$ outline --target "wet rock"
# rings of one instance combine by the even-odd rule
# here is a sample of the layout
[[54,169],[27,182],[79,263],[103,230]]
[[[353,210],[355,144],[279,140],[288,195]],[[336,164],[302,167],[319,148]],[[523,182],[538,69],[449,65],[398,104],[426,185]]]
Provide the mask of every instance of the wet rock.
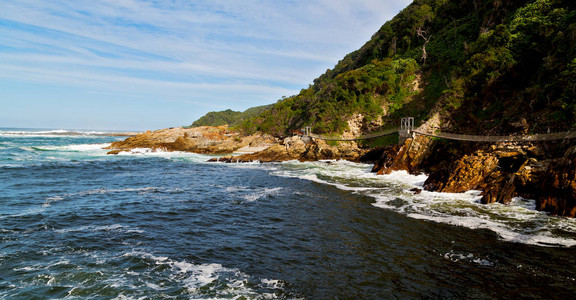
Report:
[[414,138],[409,138],[401,145],[389,146],[383,149],[381,157],[375,164],[372,171],[380,175],[385,174],[389,174],[393,171],[404,170],[414,174],[420,173],[422,171],[422,167],[434,153],[434,148],[435,142],[431,138],[424,136],[417,136]]
[[413,188],[409,190],[415,194],[420,194],[422,191],[422,189],[417,188]]
[[537,209],[550,212],[561,216],[576,217],[576,156],[573,151],[569,151],[565,157],[552,161],[540,179],[540,183],[536,198]]
[[481,185],[485,184],[485,179],[495,171],[498,166],[498,160],[496,155],[478,152],[472,155],[465,155],[460,159],[456,161],[447,167],[431,174],[424,184],[424,189],[431,191],[455,193],[465,192],[469,190],[479,189]]
[[125,150],[111,150],[113,151],[108,151],[107,154],[110,155],[116,155]]
[[482,191],[481,196],[482,194],[481,202],[485,204],[498,203],[508,204],[511,202],[512,198],[516,196],[516,188],[514,184],[514,174],[509,174],[505,175],[500,172],[496,171],[491,174],[488,178],[484,179],[484,183],[479,186]]

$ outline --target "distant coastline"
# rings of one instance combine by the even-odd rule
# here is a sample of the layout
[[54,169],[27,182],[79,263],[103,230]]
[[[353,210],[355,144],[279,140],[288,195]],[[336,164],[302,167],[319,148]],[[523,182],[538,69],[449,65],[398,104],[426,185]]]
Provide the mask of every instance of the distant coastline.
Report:
[[0,135],[21,136],[31,136],[35,135],[52,136],[112,136],[125,137],[134,136],[140,133],[136,131],[113,131],[95,130],[55,129],[22,128],[4,128],[0,127]]

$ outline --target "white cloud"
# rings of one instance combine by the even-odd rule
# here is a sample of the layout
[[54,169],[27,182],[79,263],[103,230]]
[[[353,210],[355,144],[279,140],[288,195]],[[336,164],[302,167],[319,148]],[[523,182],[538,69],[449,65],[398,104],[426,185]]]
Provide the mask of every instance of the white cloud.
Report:
[[[360,47],[386,21],[412,1],[342,0],[282,1],[248,0],[243,1],[217,0],[207,1],[89,0],[2,0],[0,12],[0,77],[11,80],[87,88],[104,93],[129,88],[133,94],[141,93],[190,95],[191,102],[200,102],[212,93],[216,94],[215,99],[232,99],[234,94],[242,94],[243,99],[254,98],[254,105],[274,102],[280,95],[289,95],[304,87],[347,53]],[[225,106],[226,103],[211,104]]]

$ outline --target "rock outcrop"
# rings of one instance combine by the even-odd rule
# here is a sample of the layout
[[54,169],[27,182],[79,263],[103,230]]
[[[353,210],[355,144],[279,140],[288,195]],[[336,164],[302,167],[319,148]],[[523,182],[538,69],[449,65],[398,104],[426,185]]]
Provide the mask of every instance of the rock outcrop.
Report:
[[368,151],[364,149],[360,149],[356,143],[352,142],[340,142],[335,145],[330,145],[324,141],[305,138],[296,136],[283,139],[278,143],[262,151],[236,156],[229,156],[213,159],[210,161],[231,162],[252,162],[256,161],[263,162],[275,162],[293,160],[305,161],[328,160],[340,160],[359,161],[363,155]]
[[510,143],[504,143],[492,145],[461,142],[436,141],[423,135],[413,139],[409,139],[402,145],[390,146],[383,150],[379,161],[374,165],[373,172],[380,174],[386,174],[396,170],[405,170],[413,174],[424,172],[430,174],[424,185],[424,189],[430,191],[458,193],[470,190],[481,190],[483,203],[510,203],[514,197],[519,196],[536,199],[537,209],[559,215],[572,217],[576,216],[576,146],[565,145],[558,142],[538,145],[528,144],[518,145]]
[[563,216],[576,217],[576,147],[571,147],[561,159],[554,160],[549,163],[545,171],[539,173],[537,182],[538,188],[535,194],[537,201],[537,209],[549,212]]
[[109,154],[117,154],[123,151],[129,151],[140,148],[147,148],[153,151],[181,151],[205,154],[236,154],[213,159],[210,161],[231,162],[273,162],[293,160],[308,161],[324,160],[325,159],[359,161],[368,150],[359,148],[355,142],[341,142],[329,144],[321,140],[316,140],[306,137],[295,136],[282,139],[277,139],[265,134],[257,134],[245,136],[230,130],[227,126],[214,127],[204,126],[193,128],[176,128],[164,129],[151,132],[149,131],[111,144]]
[[264,148],[272,145],[278,141],[269,135],[262,134],[258,134],[247,136],[243,136],[233,131],[229,130],[227,126],[214,127],[204,126],[203,127],[187,128],[171,128],[145,132],[129,138],[123,141],[113,142],[109,148],[111,150],[108,154],[116,154],[122,151],[128,151],[138,148],[149,148],[155,151],[184,151],[188,152],[217,154],[232,153],[237,150],[244,147],[259,147]]

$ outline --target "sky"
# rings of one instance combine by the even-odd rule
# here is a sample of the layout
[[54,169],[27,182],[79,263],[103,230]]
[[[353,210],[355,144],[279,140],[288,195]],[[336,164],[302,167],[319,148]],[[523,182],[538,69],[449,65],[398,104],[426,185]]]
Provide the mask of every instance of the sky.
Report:
[[295,95],[347,54],[361,47],[381,26],[409,4],[411,0],[123,0],[0,0],[0,127],[69,129],[148,130],[189,125],[208,112],[230,109],[240,111],[256,106],[273,103],[285,96]]

